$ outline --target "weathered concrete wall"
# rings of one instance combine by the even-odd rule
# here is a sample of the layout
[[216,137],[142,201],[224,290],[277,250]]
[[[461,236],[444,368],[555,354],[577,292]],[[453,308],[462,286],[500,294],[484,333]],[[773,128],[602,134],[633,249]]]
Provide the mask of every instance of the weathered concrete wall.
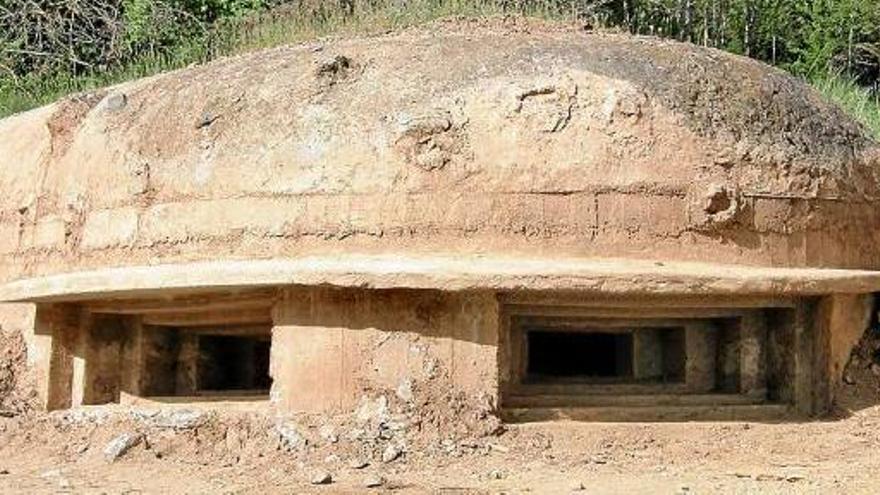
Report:
[[35,360],[36,386],[40,406],[50,410],[61,409],[83,404],[84,364],[81,357],[76,357],[82,350],[82,340],[79,335],[82,325],[82,310],[78,306],[61,304],[53,305],[41,304],[36,307],[33,331],[34,345],[28,349],[33,352]]
[[300,46],[247,55],[123,85],[0,121],[0,280],[107,266],[224,258],[264,258],[338,252],[488,252],[710,261],[758,265],[880,268],[878,151],[856,124],[801,83],[751,60],[685,45],[613,36],[587,36],[567,30],[451,29],[439,33],[412,33],[337,42],[320,51]]
[[489,293],[444,293],[425,291],[372,291],[316,289],[290,289],[275,309],[271,352],[272,398],[280,410],[324,412],[347,410],[356,406],[361,397],[381,393],[390,395],[411,390],[416,400],[443,396],[451,392],[460,394],[475,404],[497,404],[498,381],[498,307],[494,295]]
[[843,374],[848,363],[853,349],[869,328],[875,303],[873,294],[838,294],[823,298],[819,306],[817,316],[818,348],[827,353],[827,359],[820,363],[827,367],[827,374],[823,385],[829,398],[829,403],[834,399],[837,389],[842,383]]

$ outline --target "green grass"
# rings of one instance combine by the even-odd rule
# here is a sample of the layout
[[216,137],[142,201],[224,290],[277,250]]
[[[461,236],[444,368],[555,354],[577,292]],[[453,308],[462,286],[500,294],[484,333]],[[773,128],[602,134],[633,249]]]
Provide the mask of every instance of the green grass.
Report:
[[[376,0],[368,10],[360,9],[356,16],[347,16],[337,9],[328,9],[317,15],[310,11],[294,8],[283,8],[221,23],[210,30],[206,36],[181,43],[165,53],[146,55],[123,67],[79,76],[64,75],[22,78],[14,81],[0,78],[0,118],[49,103],[68,94],[90,90],[207,61],[224,56],[292,43],[297,43],[330,35],[369,34],[412,26],[451,16],[477,18],[505,13],[503,0]],[[861,122],[880,140],[880,100],[844,77],[832,75],[812,80],[813,84],[830,100],[836,103]],[[527,16],[556,20],[574,17],[576,13],[553,8],[559,3],[548,2],[521,2],[516,11]]]
[[[334,35],[379,33],[425,23],[445,17],[477,18],[505,13],[498,0],[411,0],[404,3],[397,0],[379,0],[372,3],[372,8],[359,10],[356,16],[347,16],[340,10],[328,9],[317,15],[310,11],[293,8],[282,8],[233,20],[226,20],[215,26],[203,37],[184,42],[164,53],[144,56],[124,67],[77,76],[63,74],[53,77],[41,77],[21,78],[14,81],[0,78],[0,118],[49,103],[69,94],[86,91],[215,59],[219,57]],[[537,6],[516,10],[525,15],[547,19],[563,19],[566,14],[542,7],[540,1]]]
[[811,82],[827,99],[837,104],[853,117],[864,125],[869,130],[876,140],[880,141],[880,97],[859,86],[849,79],[843,76],[833,74],[820,78],[816,78]]

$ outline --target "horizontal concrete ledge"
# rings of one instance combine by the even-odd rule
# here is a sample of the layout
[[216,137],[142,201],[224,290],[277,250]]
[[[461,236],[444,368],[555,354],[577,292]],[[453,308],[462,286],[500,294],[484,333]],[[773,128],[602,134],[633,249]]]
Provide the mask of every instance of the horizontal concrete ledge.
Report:
[[162,294],[223,291],[295,285],[325,285],[342,287],[434,289],[453,291],[476,290],[523,290],[576,291],[607,294],[691,294],[724,295],[728,294],[815,295],[834,293],[866,293],[880,290],[880,271],[801,268],[779,268],[680,262],[662,262],[643,260],[512,257],[466,255],[418,256],[387,254],[383,255],[340,255],[314,256],[290,259],[217,261],[167,265],[122,267],[55,275],[17,281],[0,286],[0,302],[21,302],[81,301],[105,298],[131,298]]
[[763,404],[757,405],[689,406],[664,406],[630,407],[607,406],[599,407],[549,407],[505,408],[501,410],[502,419],[506,422],[520,423],[569,420],[574,421],[603,422],[689,422],[700,421],[771,422],[794,421],[796,416],[791,406],[776,404]]

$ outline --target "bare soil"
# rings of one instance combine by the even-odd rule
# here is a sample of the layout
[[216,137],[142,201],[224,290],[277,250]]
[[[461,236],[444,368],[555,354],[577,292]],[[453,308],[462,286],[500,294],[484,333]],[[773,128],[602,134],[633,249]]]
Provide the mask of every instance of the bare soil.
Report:
[[0,324],[0,416],[19,415],[31,409],[34,403],[33,385],[28,381],[29,375],[25,373],[26,367],[26,345],[20,333],[16,331],[6,330]]
[[[195,412],[178,406],[100,406],[53,413],[16,412],[17,416],[0,419],[0,493],[362,493],[366,491],[412,493],[717,493],[876,493],[880,461],[880,334],[872,329],[853,353],[833,416],[809,422],[760,423],[724,422],[597,424],[563,422],[501,426],[491,415],[455,408],[455,398],[437,395],[431,404],[403,392],[397,396],[366,399],[355,414],[335,417],[304,416],[276,419],[258,407],[251,411],[219,407]],[[112,462],[107,459],[105,447],[122,433],[132,433],[143,440]],[[0,369],[17,370],[7,357],[20,355],[20,351],[6,352]],[[366,480],[379,476],[385,481],[380,488],[366,488]],[[313,485],[312,480],[329,473],[333,481],[327,485]]]

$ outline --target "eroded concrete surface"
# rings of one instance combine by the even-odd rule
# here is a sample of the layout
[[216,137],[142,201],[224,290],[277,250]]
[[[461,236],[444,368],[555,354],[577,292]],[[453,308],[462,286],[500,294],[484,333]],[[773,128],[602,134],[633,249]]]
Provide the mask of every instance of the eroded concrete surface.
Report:
[[71,98],[0,122],[0,192],[0,278],[6,280],[99,267],[228,258],[288,258],[310,254],[400,252],[515,253],[530,256],[614,257],[799,267],[878,268],[878,151],[859,126],[801,82],[755,61],[673,42],[577,32],[567,27],[464,23],[362,39],[329,41],[244,55]]

